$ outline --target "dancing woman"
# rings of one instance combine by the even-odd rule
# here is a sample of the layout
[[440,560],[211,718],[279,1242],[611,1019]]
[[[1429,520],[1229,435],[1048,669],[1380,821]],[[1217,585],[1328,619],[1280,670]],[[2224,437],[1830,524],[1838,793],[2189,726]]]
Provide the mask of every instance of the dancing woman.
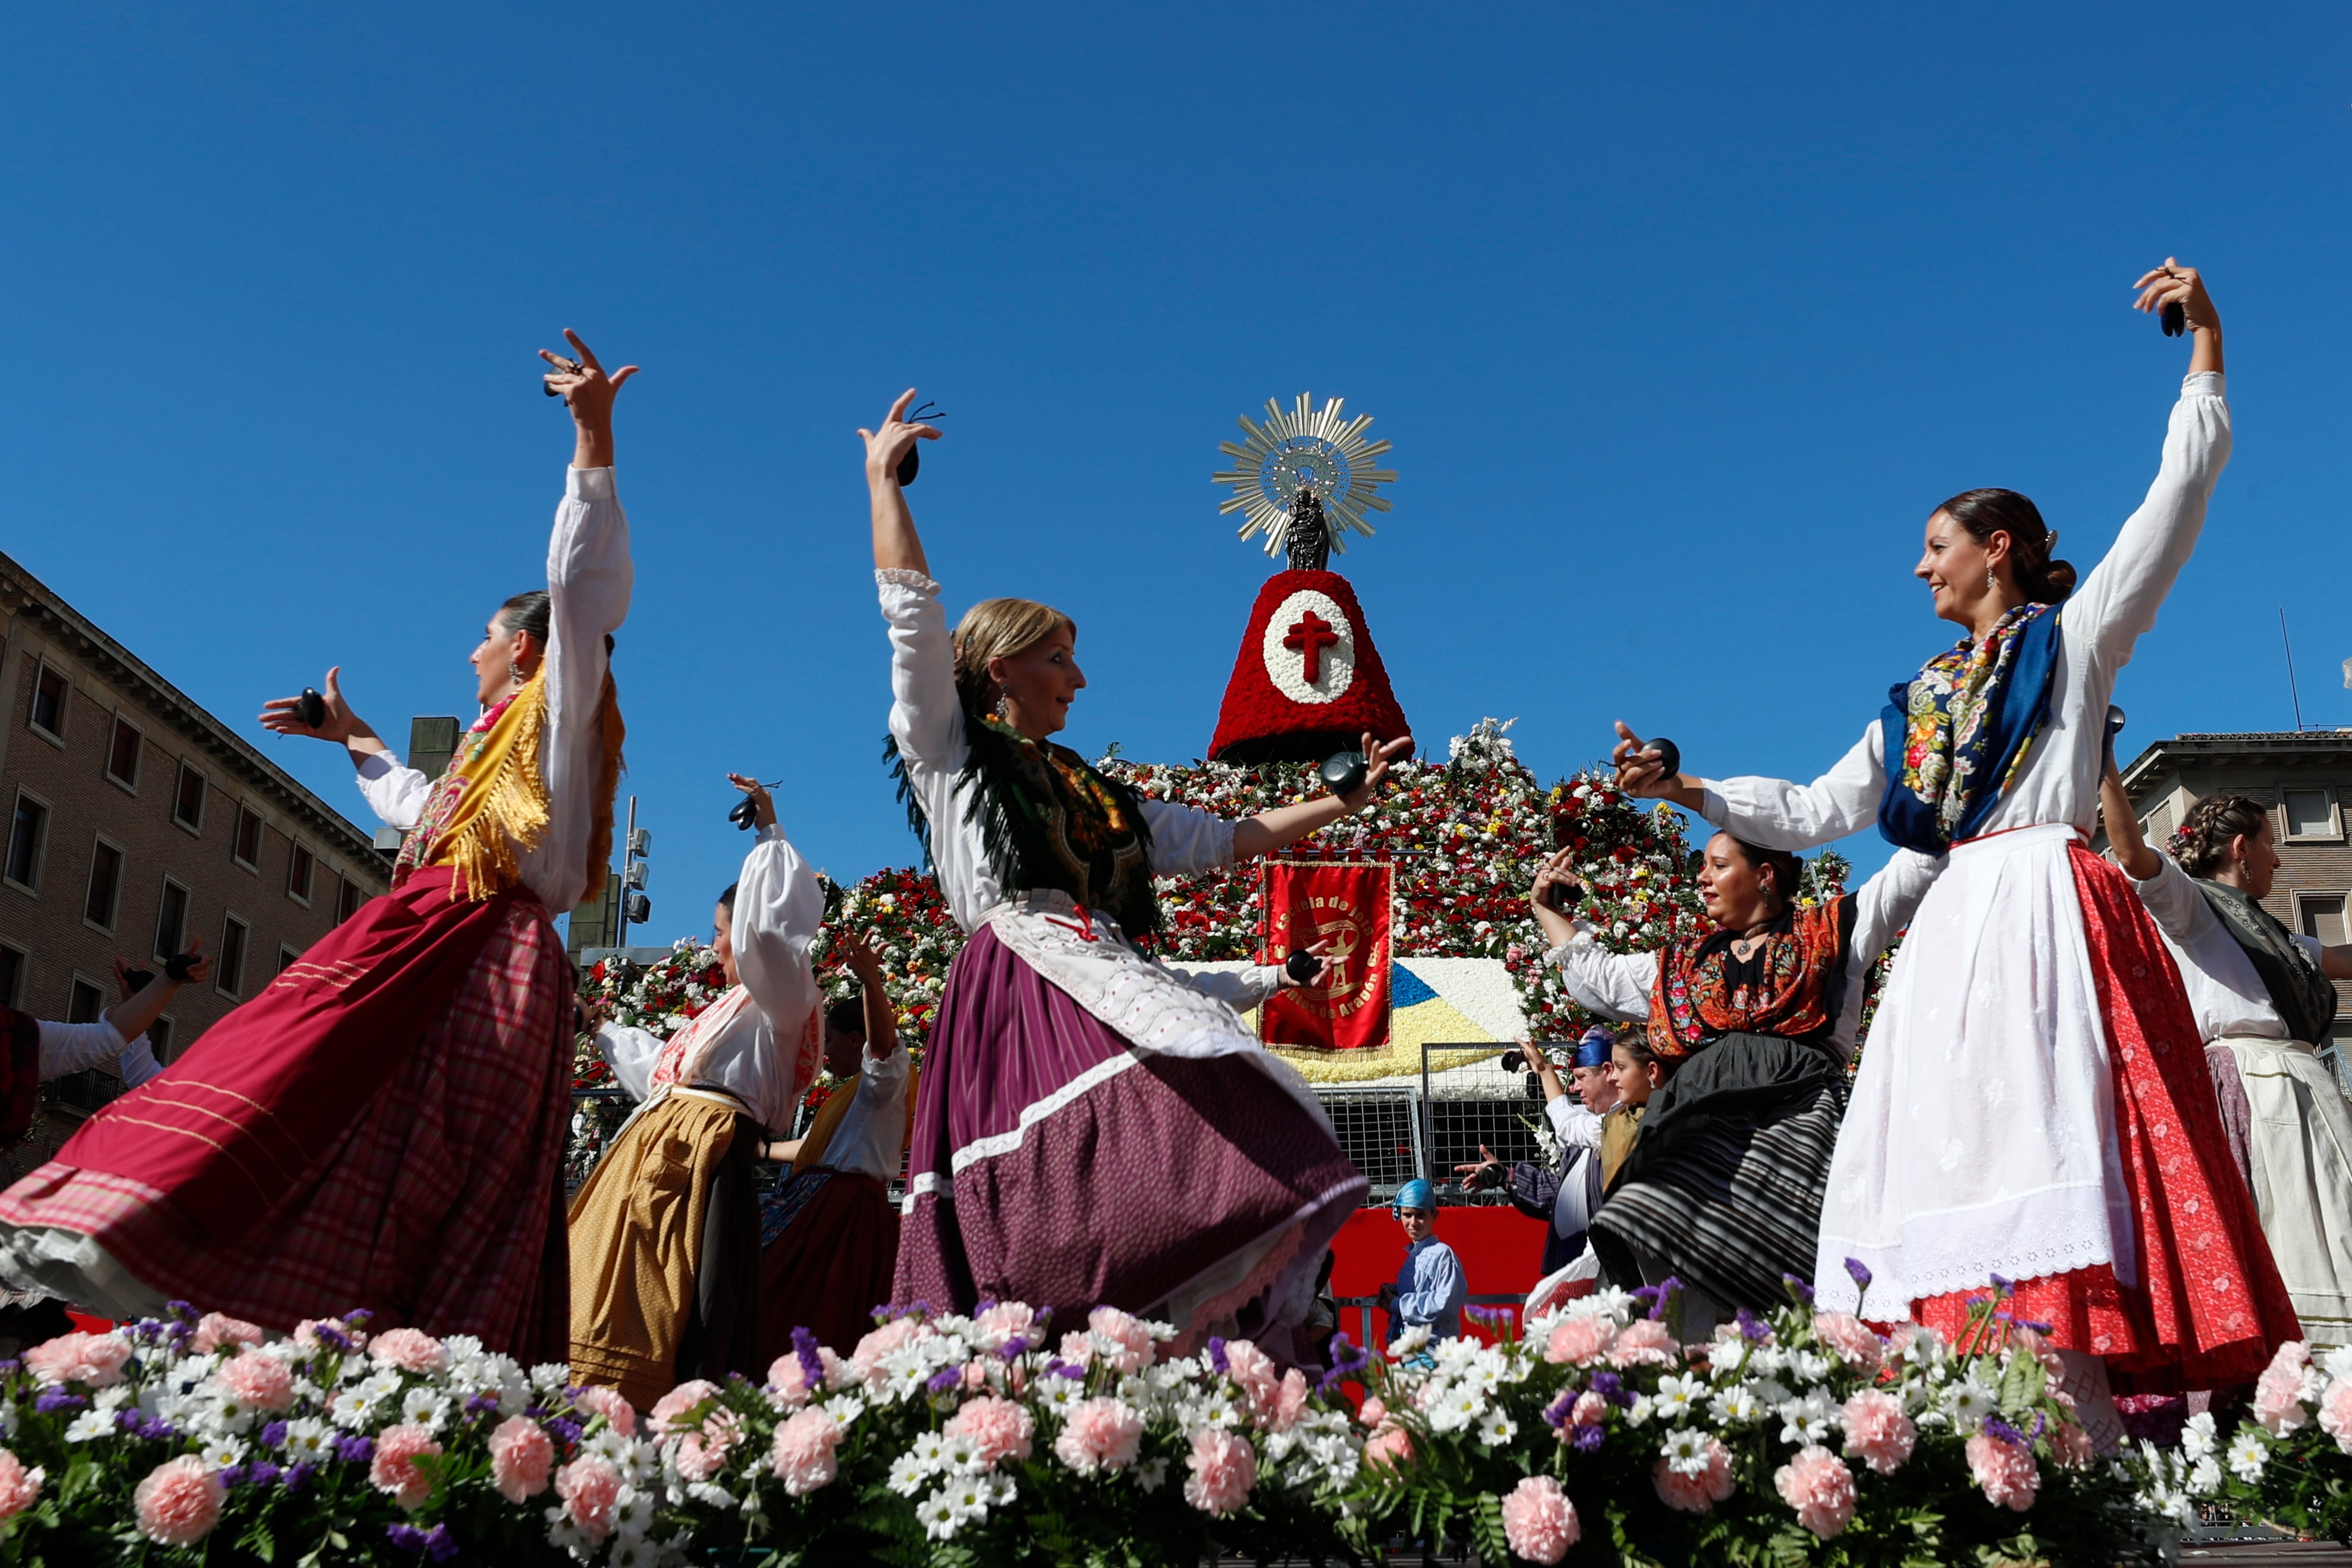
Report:
[[767,789],[750,777],[728,776],[751,801],[758,836],[737,881],[718,898],[713,948],[729,988],[667,1040],[642,1030],[604,1022],[597,1030],[599,1049],[639,1104],[574,1198],[570,1209],[571,1363],[575,1381],[612,1386],[642,1409],[682,1381],[762,1370],[757,1164],[770,1129],[790,1129],[800,1094],[814,1078],[821,995],[808,956],[822,919],[824,901],[815,875],[783,834]]
[[1620,954],[1601,948],[1590,926],[1550,907],[1549,887],[1566,880],[1567,851],[1539,869],[1531,903],[1573,998],[1604,1018],[1647,1020],[1647,1045],[1671,1074],[1651,1098],[1638,1134],[1590,1225],[1591,1246],[1611,1281],[1625,1288],[1674,1277],[1684,1284],[1682,1337],[1705,1340],[1716,1317],[1740,1308],[1759,1313],[1786,1301],[1784,1277],[1811,1275],[1825,1186],[1843,1112],[1867,970],[1912,915],[1941,865],[1930,856],[1904,850],[1858,891],[1808,906],[1796,902],[1798,859],[1717,833],[1706,847],[1697,887],[1714,927],[1651,953]]
[[2103,1444],[2117,1435],[2105,1396],[2108,1366],[2151,1392],[2251,1381],[2296,1325],[2228,1154],[2189,1006],[2154,925],[2119,872],[2087,850],[2114,681],[2192,549],[2231,443],[2218,316],[2196,271],[2170,263],[2142,277],[2138,309],[2182,306],[2195,342],[2149,494],[2080,588],[2033,503],[2011,490],[1969,490],[1934,509],[1916,574],[1930,586],[1936,614],[1966,629],[1965,639],[1893,689],[1887,711],[1833,771],[1805,788],[1763,779],[1660,779],[1660,763],[1626,733],[1618,750],[1627,789],[1681,800],[1743,840],[1793,851],[1877,823],[1892,841],[1951,858],[1922,905],[1890,975],[1836,1148],[1813,1275],[1822,1302],[1851,1310],[1858,1294],[1844,1260],[1867,1266],[1874,1305],[1955,1333],[1996,1276],[2016,1281],[2016,1315],[2051,1324],[2080,1407]]
[[954,917],[971,936],[953,964],[933,1031],[919,1102],[895,1295],[968,1312],[980,1299],[1018,1300],[1072,1314],[1103,1303],[1173,1322],[1189,1343],[1212,1332],[1249,1333],[1279,1351],[1307,1310],[1317,1260],[1368,1190],[1302,1080],[1248,1035],[1234,1009],[1257,1005],[1286,980],[1276,967],[1217,977],[1180,977],[1134,946],[1160,920],[1152,876],[1194,874],[1272,851],[1365,807],[1410,738],[1366,747],[1372,763],[1358,789],[1234,822],[1137,794],[1050,740],[1085,682],[1075,658],[1075,625],[1056,610],[1024,600],[992,599],[969,610],[952,638],[896,473],[901,459],[935,429],[901,421],[911,392],[866,439],[878,591],[894,652],[890,731],[904,796]]
[[2338,1008],[2333,977],[2352,978],[2352,946],[2327,946],[2289,931],[2259,901],[2269,895],[2278,862],[2269,807],[2242,795],[2210,796],[2192,808],[2168,857],[2147,846],[2111,760],[2101,789],[2103,818],[2118,862],[2155,919],[2184,982],[2233,1153],[2307,1342],[2352,1345],[2352,1106],[2312,1042],[2327,1038]]
[[266,705],[266,727],[342,743],[358,768],[361,789],[388,823],[408,831],[389,895],[370,901],[151,1081],[100,1111],[47,1164],[0,1194],[0,1277],[120,1320],[150,1314],[182,1298],[283,1332],[307,1318],[361,1306],[436,1334],[464,1333],[527,1361],[561,1361],[569,1334],[561,1159],[569,1110],[572,971],[550,913],[575,907],[604,877],[623,730],[607,669],[607,638],[625,616],[632,579],[627,524],[614,492],[611,406],[634,365],[607,377],[583,343],[566,332],[583,364],[543,353],[575,422],[575,452],[548,553],[548,589],[511,598],[493,612],[472,660],[482,712],[437,783],[396,763],[380,737],[352,713],[330,671],[322,722],[306,727],[291,697]]

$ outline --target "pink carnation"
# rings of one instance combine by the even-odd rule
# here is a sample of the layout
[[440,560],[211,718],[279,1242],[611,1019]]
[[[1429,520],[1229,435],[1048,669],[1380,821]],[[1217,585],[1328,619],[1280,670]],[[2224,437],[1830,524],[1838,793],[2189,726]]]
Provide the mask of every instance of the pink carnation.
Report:
[[264,1342],[264,1331],[257,1325],[215,1312],[204,1314],[198,1322],[191,1342],[193,1354],[205,1354],[230,1344],[257,1347]]
[[689,1483],[707,1481],[723,1469],[729,1455],[742,1439],[743,1430],[740,1417],[732,1411],[721,1407],[711,1412],[698,1428],[688,1430],[677,1440],[673,1461],[681,1477]]
[[1377,1428],[1386,1420],[1387,1413],[1384,1403],[1376,1396],[1367,1396],[1361,1401],[1357,1413],[1357,1418],[1366,1428]]
[[555,1471],[552,1482],[564,1513],[592,1542],[602,1542],[615,1528],[614,1513],[622,1486],[621,1475],[610,1461],[593,1455],[583,1455]]
[[992,1466],[1004,1459],[1025,1460],[1031,1456],[1034,1422],[1029,1411],[1021,1405],[990,1394],[970,1400],[946,1423],[949,1435],[971,1440],[981,1462]]
[[1883,1368],[1885,1359],[1886,1343],[1855,1315],[1843,1312],[1816,1313],[1812,1326],[1817,1336],[1842,1359],[1848,1369],[1868,1377],[1874,1376]]
[[1144,1419],[1135,1409],[1116,1398],[1097,1397],[1084,1401],[1072,1409],[1054,1444],[1054,1452],[1067,1467],[1082,1475],[1123,1469],[1136,1460],[1144,1429]]
[[1097,1306],[1088,1316],[1088,1331],[1097,1352],[1114,1370],[1123,1375],[1139,1372],[1152,1364],[1156,1357],[1156,1346],[1150,1332],[1139,1320],[1114,1307]]
[[2053,1460],[2063,1468],[2075,1469],[2086,1469],[2095,1458],[2094,1443],[2085,1428],[2072,1421],[2060,1421],[2052,1426],[2049,1436]]
[[624,1396],[611,1388],[592,1385],[581,1388],[573,1397],[574,1406],[593,1416],[602,1416],[612,1429],[624,1437],[635,1436],[636,1427],[636,1416],[634,1408]]
[[1608,1407],[1607,1401],[1598,1393],[1587,1390],[1578,1396],[1571,1411],[1571,1424],[1580,1427],[1590,1427],[1601,1425],[1605,1419]]
[[244,1350],[215,1372],[212,1381],[238,1404],[252,1411],[276,1413],[290,1408],[295,1399],[294,1379],[290,1369],[281,1361],[258,1350]]
[[1559,1563],[1580,1537],[1580,1523],[1576,1510],[1557,1481],[1548,1476],[1528,1476],[1501,1500],[1501,1513],[1507,1543],[1514,1555],[1535,1563],[1548,1564]]
[[1797,1511],[1800,1522],[1818,1538],[1830,1539],[1839,1535],[1852,1520],[1858,1496],[1853,1477],[1847,1466],[1826,1448],[1816,1445],[1803,1448],[1775,1473],[1775,1486],[1783,1500]]
[[2343,1451],[2352,1454],[2352,1380],[2338,1379],[2329,1385],[2320,1403],[2318,1421],[2323,1431],[2336,1441]]
[[1967,1440],[1966,1454],[1972,1477],[1991,1503],[2021,1512],[2031,1508],[2038,1492],[2041,1478],[2030,1447],[1980,1430]]
[[1363,1462],[1369,1465],[1376,1462],[1401,1469],[1412,1461],[1414,1452],[1410,1431],[1402,1426],[1384,1425],[1367,1441],[1362,1455]]
[[694,1408],[722,1393],[719,1385],[708,1380],[695,1379],[677,1385],[656,1401],[648,1417],[648,1431],[655,1434],[689,1429],[698,1426],[697,1422],[686,1418]]
[[1063,1335],[1057,1354],[1059,1359],[1082,1369],[1089,1367],[1097,1354],[1097,1345],[1092,1337],[1087,1333],[1073,1332]]
[[975,1322],[984,1343],[991,1350],[1001,1351],[1012,1339],[1019,1338],[1034,1348],[1038,1339],[1038,1324],[1034,1312],[1027,1304],[1017,1302],[1001,1302],[978,1314]]
[[45,1478],[45,1471],[38,1468],[27,1470],[13,1452],[0,1448],[0,1521],[13,1517],[33,1504],[38,1498]]
[[1671,1332],[1663,1322],[1646,1319],[1637,1319],[1620,1331],[1609,1352],[1608,1360],[1617,1367],[1644,1364],[1671,1365],[1678,1359],[1679,1350]]
[[385,1427],[375,1438],[369,1479],[376,1489],[392,1496],[402,1508],[412,1511],[423,1505],[432,1493],[432,1480],[415,1461],[423,1457],[442,1455],[443,1448],[422,1424],[404,1423]]
[[1309,1392],[1303,1373],[1295,1366],[1286,1372],[1262,1417],[1264,1425],[1270,1430],[1277,1433],[1289,1431],[1305,1413]]
[[2309,1361],[2307,1344],[2291,1340],[2282,1344],[2258,1380],[2253,1403],[2255,1417],[2273,1437],[2287,1435],[2300,1428],[2307,1419],[2303,1406],[2305,1375]]
[[905,1315],[883,1324],[864,1335],[853,1351],[848,1365],[853,1378],[871,1388],[880,1388],[889,1375],[881,1364],[890,1354],[928,1333],[927,1325],[919,1318]]
[[553,1446],[548,1435],[532,1420],[520,1415],[509,1417],[491,1432],[488,1443],[492,1467],[492,1478],[497,1490],[511,1502],[520,1503],[548,1488],[553,1458]]
[[1598,1314],[1567,1318],[1553,1327],[1544,1353],[1549,1363],[1589,1366],[1603,1357],[1616,1336],[1612,1324]]
[[1845,1434],[1844,1452],[1862,1459],[1868,1468],[1879,1474],[1891,1474],[1911,1457],[1916,1439],[1916,1426],[1905,1411],[1901,1400],[1890,1394],[1866,1389],[1853,1396],[1844,1405],[1842,1420]]
[[226,1498],[221,1482],[197,1455],[183,1455],[160,1464],[137,1484],[133,1497],[138,1528],[151,1542],[168,1547],[188,1546],[208,1535],[219,1523]]
[[1245,1503],[1258,1474],[1254,1447],[1244,1438],[1222,1427],[1212,1426],[1196,1430],[1186,1463],[1192,1472],[1183,1488],[1185,1500],[1198,1511],[1219,1515],[1229,1514]]
[[440,1342],[418,1329],[404,1327],[385,1331],[373,1341],[368,1351],[375,1364],[425,1375],[436,1375],[446,1370],[449,1360]]
[[78,1383],[92,1388],[114,1385],[123,1380],[122,1369],[132,1353],[129,1340],[118,1334],[93,1334],[78,1331],[50,1340],[22,1353],[26,1368],[46,1384]]
[[1706,1469],[1693,1475],[1674,1470],[1669,1460],[1661,1458],[1654,1470],[1654,1486],[1661,1500],[1676,1510],[1696,1513],[1708,1512],[1715,1504],[1730,1497],[1735,1488],[1729,1452],[1718,1439],[1709,1437],[1705,1453]]
[[2020,1324],[2012,1328],[2012,1335],[2016,1343],[2035,1356],[2047,1376],[2053,1384],[2064,1376],[2064,1365],[2057,1352],[2038,1330]]
[[788,1353],[772,1363],[767,1379],[773,1391],[773,1402],[786,1409],[798,1407],[828,1386],[839,1386],[850,1375],[848,1368],[830,1348],[818,1347],[822,1380],[817,1387],[809,1386],[804,1370],[796,1353]]
[[1258,1419],[1263,1422],[1272,1405],[1280,1380],[1273,1359],[1252,1342],[1245,1340],[1229,1342],[1225,1349],[1228,1374],[1240,1387]]
[[835,1451],[844,1429],[828,1412],[815,1406],[800,1411],[776,1428],[772,1453],[772,1469],[790,1496],[802,1497],[832,1482],[838,1472]]

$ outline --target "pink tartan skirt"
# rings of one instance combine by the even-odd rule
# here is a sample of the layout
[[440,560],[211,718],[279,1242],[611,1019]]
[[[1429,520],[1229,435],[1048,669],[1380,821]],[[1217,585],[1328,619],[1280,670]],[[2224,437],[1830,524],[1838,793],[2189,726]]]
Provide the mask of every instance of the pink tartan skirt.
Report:
[[[175,1210],[171,1193],[126,1176],[68,1164],[75,1145],[0,1194],[8,1273],[79,1304],[104,1301],[55,1260],[26,1281],[26,1260],[83,1237],[157,1299],[180,1299],[283,1332],[302,1320],[368,1308],[377,1329],[406,1323],[437,1335],[468,1333],[528,1363],[564,1361],[569,1344],[568,1273],[561,1165],[569,1110],[571,971],[561,939],[536,899],[506,897],[478,953],[444,998],[412,998],[414,1030],[395,1039],[331,1027],[310,1049],[343,1054],[390,1052],[400,1058],[380,1090],[361,1103],[339,1132],[313,1132],[319,1152],[234,1240],[224,1243]],[[189,1064],[208,1048],[267,1049],[237,1039],[234,1013],[191,1048]],[[381,900],[305,955],[310,962],[332,964],[338,945]],[[148,1085],[114,1103],[133,1115]]]

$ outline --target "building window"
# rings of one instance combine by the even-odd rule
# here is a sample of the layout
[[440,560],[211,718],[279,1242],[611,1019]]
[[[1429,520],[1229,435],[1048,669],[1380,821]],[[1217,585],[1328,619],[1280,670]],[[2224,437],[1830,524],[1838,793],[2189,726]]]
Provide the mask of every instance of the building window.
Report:
[[104,1009],[104,995],[100,987],[78,976],[71,980],[67,1018],[68,1022],[80,1024],[98,1021]]
[[17,795],[5,858],[5,873],[6,880],[29,893],[37,893],[46,846],[46,837],[49,813],[45,803],[20,789]]
[[95,843],[87,893],[84,915],[87,922],[103,931],[112,931],[115,925],[124,856],[120,848],[101,839]]
[[137,787],[144,737],[141,730],[119,715],[114,717],[107,761],[107,775],[114,782],[135,794]]
[[240,803],[233,844],[233,856],[236,862],[249,871],[258,871],[263,825],[261,816],[248,806]]
[[174,1023],[171,1017],[164,1015],[157,1018],[147,1031],[151,1052],[159,1063],[169,1063]]
[[26,955],[13,947],[0,946],[0,1005],[14,1007],[18,1006],[27,966]]
[[362,887],[347,877],[340,879],[337,904],[336,922],[339,925],[356,914],[367,896]]
[[2346,919],[2346,898],[2342,895],[2297,894],[2294,901],[2301,933],[2329,946],[2343,946],[2348,940]]
[[299,958],[300,954],[299,950],[289,945],[281,945],[278,957],[277,973],[282,974]]
[[291,846],[287,890],[289,897],[307,906],[310,902],[315,871],[315,858],[312,852],[298,841],[289,841]]
[[37,666],[30,714],[31,727],[51,740],[63,744],[70,685],[65,673],[44,663]]
[[193,832],[201,833],[206,790],[205,778],[192,766],[184,760],[181,765],[173,810],[173,821]]
[[182,952],[184,947],[189,908],[189,891],[174,881],[165,878],[155,931],[154,954],[158,958],[167,958]]
[[2343,835],[2337,821],[2332,792],[2326,789],[2290,789],[2284,791],[2284,799],[2286,835],[2289,840],[2340,840]]
[[228,996],[240,997],[243,990],[243,971],[247,944],[248,927],[244,922],[230,915],[225,917],[218,953],[215,964],[216,988]]

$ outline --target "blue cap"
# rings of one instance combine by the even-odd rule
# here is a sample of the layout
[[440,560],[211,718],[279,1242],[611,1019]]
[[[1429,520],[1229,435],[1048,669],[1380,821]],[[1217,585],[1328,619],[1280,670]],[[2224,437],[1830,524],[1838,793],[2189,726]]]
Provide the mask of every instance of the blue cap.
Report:
[[1579,1068],[1590,1068],[1607,1065],[1611,1061],[1615,1041],[1615,1033],[1607,1028],[1596,1025],[1587,1030],[1575,1047],[1571,1066]]
[[1405,1183],[1399,1189],[1392,1203],[1396,1210],[1413,1209],[1433,1211],[1435,1207],[1433,1187],[1427,1179],[1414,1178]]

